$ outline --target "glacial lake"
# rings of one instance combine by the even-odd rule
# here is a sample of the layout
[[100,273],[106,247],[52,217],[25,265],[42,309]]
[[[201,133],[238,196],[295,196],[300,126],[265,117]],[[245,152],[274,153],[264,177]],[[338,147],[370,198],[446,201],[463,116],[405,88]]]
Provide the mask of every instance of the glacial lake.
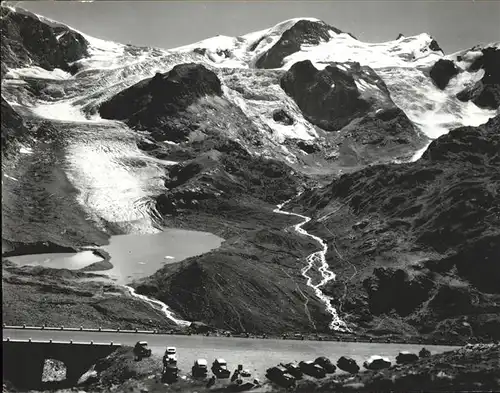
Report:
[[[108,276],[119,284],[127,284],[137,279],[152,275],[164,265],[202,254],[219,247],[224,239],[207,232],[176,229],[169,228],[155,234],[134,234],[111,236],[109,245],[99,247],[110,254],[110,261],[114,268],[100,271],[95,270],[91,272]],[[93,263],[102,261],[102,258],[96,255],[91,251],[84,251],[77,253],[60,253],[25,255],[6,258],[18,265],[38,265],[53,268],[63,268],[73,270],[81,269]]]

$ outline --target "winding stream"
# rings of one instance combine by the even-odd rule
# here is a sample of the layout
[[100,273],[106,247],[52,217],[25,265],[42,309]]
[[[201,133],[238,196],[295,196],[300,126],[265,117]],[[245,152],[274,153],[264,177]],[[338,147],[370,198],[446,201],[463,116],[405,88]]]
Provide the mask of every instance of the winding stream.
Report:
[[[325,241],[319,237],[312,234],[301,228],[312,219],[312,218],[295,213],[281,210],[283,206],[291,200],[289,200],[277,205],[277,208],[272,212],[299,217],[304,220],[298,224],[294,225],[294,230],[301,235],[307,236],[318,242],[321,246],[321,250],[310,254],[306,259],[307,264],[302,268],[301,273],[303,277],[307,279],[307,285],[313,289],[317,297],[325,304],[327,312],[331,315],[332,319],[329,326],[331,330],[342,331],[349,331],[349,329],[344,321],[339,318],[337,311],[331,304],[332,298],[324,294],[321,289],[324,285],[333,280],[335,280],[336,275],[330,270],[326,260],[326,254],[328,247]],[[322,279],[319,283],[313,284],[312,279],[308,274],[311,269],[315,269],[316,268],[321,275]]]
[[128,286],[124,286],[129,292],[131,296],[135,297],[151,305],[155,309],[159,307],[162,313],[164,313],[166,317],[176,324],[180,326],[186,326],[184,327],[190,326],[191,322],[184,320],[178,319],[174,317],[173,313],[166,304],[156,299],[153,299],[141,294],[137,294],[134,288]]

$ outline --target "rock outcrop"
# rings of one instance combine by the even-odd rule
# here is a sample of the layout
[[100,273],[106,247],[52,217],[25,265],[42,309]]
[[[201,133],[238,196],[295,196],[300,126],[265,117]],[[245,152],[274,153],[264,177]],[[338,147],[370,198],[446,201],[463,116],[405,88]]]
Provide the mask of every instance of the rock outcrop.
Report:
[[176,142],[184,139],[191,129],[189,124],[177,124],[170,121],[169,117],[182,113],[185,109],[202,97],[209,95],[222,96],[221,84],[217,75],[200,64],[189,63],[175,66],[172,70],[164,74],[157,73],[153,78],[146,79],[127,89],[102,104],[99,109],[102,118],[123,120],[130,126],[140,130],[147,130],[158,140],[170,140]]
[[482,55],[473,62],[468,71],[477,71],[483,68],[484,72],[484,76],[475,84],[457,94],[457,98],[462,101],[471,101],[481,108],[486,108],[497,109],[500,105],[500,49],[492,47],[482,49]]
[[336,66],[328,66],[322,71],[317,70],[309,60],[295,63],[281,79],[281,86],[288,95],[293,98],[308,120],[312,123],[326,130],[333,131],[339,130],[355,118],[365,115],[370,107],[370,103],[362,98],[352,74]]
[[323,41],[328,41],[331,37],[331,33],[339,34],[343,31],[328,25],[320,21],[300,20],[282,34],[280,38],[273,47],[266,52],[257,60],[256,65],[259,68],[277,68],[281,67],[284,58],[300,50],[301,46],[305,44],[312,45],[316,45]]
[[455,65],[453,61],[444,59],[440,59],[435,63],[430,71],[430,76],[434,82],[441,90],[445,89],[451,79],[459,73],[458,69]]
[[0,7],[1,17],[1,45],[2,67],[1,74],[2,78],[9,69],[29,66],[37,66],[49,70],[57,68],[70,72],[74,71],[69,64],[88,56],[88,43],[82,35],[68,28],[59,26],[52,26],[39,20],[36,16],[28,12],[19,10],[15,13],[6,7]]

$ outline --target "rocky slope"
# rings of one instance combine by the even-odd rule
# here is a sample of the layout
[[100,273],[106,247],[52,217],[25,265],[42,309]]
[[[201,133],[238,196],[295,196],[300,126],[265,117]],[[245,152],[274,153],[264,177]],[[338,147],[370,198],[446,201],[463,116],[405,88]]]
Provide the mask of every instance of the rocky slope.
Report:
[[330,250],[328,256],[330,267],[339,274],[339,281],[329,288],[350,322],[359,328],[375,334],[397,333],[455,336],[498,337],[499,315],[498,301],[500,297],[496,283],[500,277],[498,258],[500,254],[500,205],[498,196],[500,189],[500,118],[496,116],[483,126],[458,128],[432,142],[420,160],[412,164],[375,166],[341,177],[325,188],[305,192],[296,203],[315,218],[308,227],[329,240]]

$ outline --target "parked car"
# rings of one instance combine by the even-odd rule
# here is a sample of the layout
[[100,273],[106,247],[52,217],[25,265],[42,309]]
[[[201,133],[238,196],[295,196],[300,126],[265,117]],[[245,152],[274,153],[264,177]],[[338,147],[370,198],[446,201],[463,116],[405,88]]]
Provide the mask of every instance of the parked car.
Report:
[[217,358],[212,364],[211,371],[216,377],[222,379],[229,378],[230,376],[230,372],[227,367],[227,363],[224,359],[220,358]]
[[176,347],[167,347],[165,353],[164,352],[163,362],[166,363],[177,363],[177,354]]
[[343,356],[337,361],[337,367],[342,370],[348,372],[352,374],[358,373],[360,369],[360,367],[356,362],[354,359]]
[[299,363],[293,362],[292,362],[284,364],[280,364],[280,366],[285,368],[289,374],[293,376],[296,379],[302,379],[303,375],[303,373],[300,368],[298,364]]
[[301,370],[304,374],[318,378],[322,378],[326,376],[326,374],[325,369],[324,369],[320,366],[312,361],[302,361],[298,364]]
[[168,383],[172,383],[177,381],[178,379],[178,371],[179,371],[176,365],[171,363],[169,364],[164,365],[162,375],[162,381]]
[[152,349],[148,348],[148,343],[145,341],[138,341],[135,345],[133,351],[136,360],[140,360],[143,358],[152,356],[151,355],[151,350]]
[[295,386],[296,382],[295,378],[287,372],[286,368],[280,366],[276,366],[266,370],[266,378],[279,385],[285,388],[287,388]]
[[325,371],[327,374],[335,373],[336,369],[336,366],[326,357],[322,356],[315,359],[314,363],[322,367]]
[[375,356],[371,356],[368,360],[363,363],[363,365],[366,369],[373,370],[378,370],[391,367],[391,363],[388,358],[382,357],[383,356],[373,355]]
[[405,351],[401,351],[396,358],[396,359],[397,364],[407,364],[412,363],[418,360],[419,356],[416,354],[411,352]]
[[425,358],[431,356],[431,352],[424,347],[425,348],[422,348],[419,352],[419,357],[421,358]]
[[208,373],[208,363],[206,359],[202,359],[200,358],[195,361],[193,366],[192,367],[192,376],[195,377],[206,377]]

